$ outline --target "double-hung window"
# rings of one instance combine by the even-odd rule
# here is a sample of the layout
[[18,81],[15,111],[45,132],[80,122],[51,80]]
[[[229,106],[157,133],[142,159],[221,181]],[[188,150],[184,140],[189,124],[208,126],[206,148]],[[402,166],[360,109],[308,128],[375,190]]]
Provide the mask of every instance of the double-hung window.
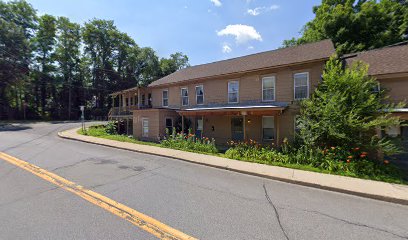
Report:
[[275,99],[275,77],[273,76],[269,77],[266,77],[262,78],[262,101],[274,101]]
[[148,137],[149,135],[149,122],[148,118],[143,118],[142,121],[142,136],[144,137]]
[[237,81],[231,81],[229,82],[228,83],[228,103],[238,103],[239,99],[239,82]]
[[188,93],[188,89],[186,88],[181,88],[181,98],[182,106],[188,106],[189,102]]
[[294,99],[297,100],[305,99],[309,97],[309,73],[307,72],[303,72],[305,73],[298,73],[294,74]]
[[168,107],[168,90],[163,90],[162,93],[162,106],[164,107]]
[[275,128],[274,117],[272,116],[263,116],[262,119],[262,128],[263,140],[269,141],[275,139]]
[[204,104],[204,92],[203,85],[198,85],[200,86],[196,86],[195,91],[196,89],[196,103],[197,105],[201,105]]

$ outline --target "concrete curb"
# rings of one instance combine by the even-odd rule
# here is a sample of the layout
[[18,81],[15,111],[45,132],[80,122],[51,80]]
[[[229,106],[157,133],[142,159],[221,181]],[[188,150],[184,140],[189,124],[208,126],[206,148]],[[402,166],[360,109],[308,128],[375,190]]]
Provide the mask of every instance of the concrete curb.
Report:
[[175,159],[211,167],[275,180],[311,187],[354,195],[379,200],[406,205],[408,205],[408,186],[404,185],[388,183],[342,176],[326,174],[260,164],[240,161],[214,156],[188,152],[146,145],[122,142],[77,134],[78,127],[67,131],[59,132],[58,136],[62,138],[72,140],[125,150]]

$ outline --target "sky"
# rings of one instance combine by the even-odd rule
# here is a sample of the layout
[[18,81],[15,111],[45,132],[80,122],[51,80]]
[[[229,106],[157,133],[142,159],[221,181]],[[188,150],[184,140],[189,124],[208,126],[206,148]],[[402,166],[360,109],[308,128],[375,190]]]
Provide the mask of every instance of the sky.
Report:
[[40,15],[47,13],[56,16],[64,16],[70,18],[70,20],[81,24],[94,18],[110,20],[114,21],[119,30],[128,34],[142,47],[152,47],[160,57],[167,57],[174,52],[181,52],[187,55],[191,66],[276,49],[282,45],[283,40],[298,37],[300,31],[305,23],[313,19],[312,7],[319,4],[322,0],[113,0],[28,0]]

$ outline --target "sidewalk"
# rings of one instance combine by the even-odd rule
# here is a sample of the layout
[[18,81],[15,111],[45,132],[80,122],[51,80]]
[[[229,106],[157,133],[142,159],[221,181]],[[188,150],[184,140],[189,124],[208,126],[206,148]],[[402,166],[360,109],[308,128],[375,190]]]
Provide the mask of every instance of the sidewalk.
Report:
[[81,135],[77,133],[78,128],[57,133],[63,138],[127,150],[172,158],[194,163],[228,170],[257,176],[308,186],[366,197],[386,201],[408,205],[408,186],[354,178],[306,171],[286,168],[246,162],[219,157],[170,149],[153,146],[122,142],[94,137]]

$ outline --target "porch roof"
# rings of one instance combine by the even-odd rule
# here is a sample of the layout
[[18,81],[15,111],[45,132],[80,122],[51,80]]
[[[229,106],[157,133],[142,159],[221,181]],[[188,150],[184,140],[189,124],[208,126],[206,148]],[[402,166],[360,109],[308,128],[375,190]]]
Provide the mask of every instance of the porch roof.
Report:
[[252,115],[267,114],[273,112],[278,112],[284,110],[289,104],[285,102],[274,102],[272,103],[245,104],[233,104],[215,105],[205,106],[205,105],[192,108],[181,109],[177,111],[179,114],[184,115],[224,115],[228,114],[235,115]]

